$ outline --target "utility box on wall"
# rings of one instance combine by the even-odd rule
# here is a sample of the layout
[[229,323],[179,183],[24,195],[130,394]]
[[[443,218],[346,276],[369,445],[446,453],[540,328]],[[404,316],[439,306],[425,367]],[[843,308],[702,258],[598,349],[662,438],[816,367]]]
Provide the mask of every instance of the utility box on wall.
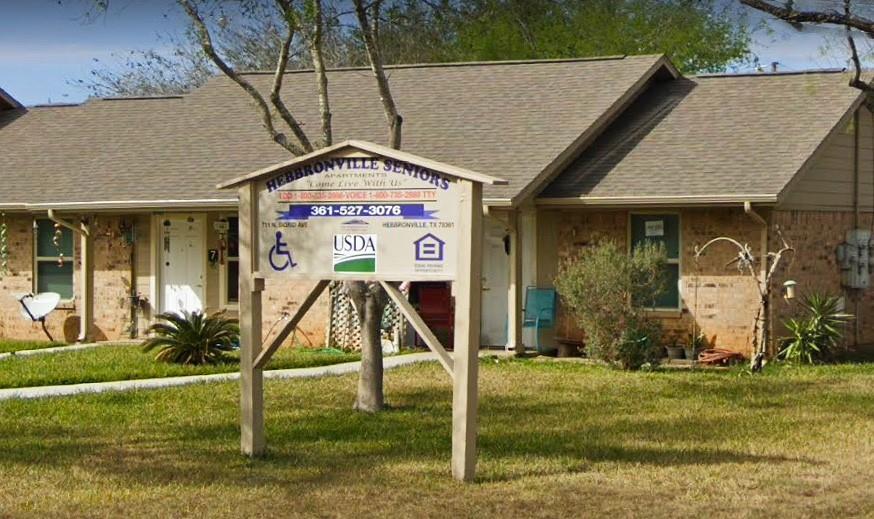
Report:
[[870,247],[871,231],[862,229],[847,230],[845,243],[839,244],[837,252],[838,260],[842,273],[842,283],[845,287],[857,289],[868,289],[870,282],[869,268],[870,260]]

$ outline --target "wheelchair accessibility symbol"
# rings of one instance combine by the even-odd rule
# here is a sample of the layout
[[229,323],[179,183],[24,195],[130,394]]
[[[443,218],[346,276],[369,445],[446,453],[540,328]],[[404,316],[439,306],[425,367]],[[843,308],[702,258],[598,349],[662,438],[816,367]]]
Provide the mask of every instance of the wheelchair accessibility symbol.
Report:
[[283,241],[282,231],[277,231],[275,234],[276,241],[270,250],[268,259],[271,266],[275,271],[284,271],[290,268],[297,266],[297,263],[293,259],[291,251],[288,248],[288,244]]

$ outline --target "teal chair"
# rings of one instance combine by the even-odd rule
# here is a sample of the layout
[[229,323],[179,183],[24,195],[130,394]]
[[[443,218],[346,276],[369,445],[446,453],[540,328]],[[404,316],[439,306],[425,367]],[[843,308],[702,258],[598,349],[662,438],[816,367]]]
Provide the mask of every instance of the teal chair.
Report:
[[549,288],[539,288],[532,286],[526,287],[525,302],[523,312],[523,328],[534,328],[535,336],[535,343],[537,352],[541,353],[539,337],[541,329],[548,329],[554,326],[556,318],[556,302],[557,298],[555,289]]

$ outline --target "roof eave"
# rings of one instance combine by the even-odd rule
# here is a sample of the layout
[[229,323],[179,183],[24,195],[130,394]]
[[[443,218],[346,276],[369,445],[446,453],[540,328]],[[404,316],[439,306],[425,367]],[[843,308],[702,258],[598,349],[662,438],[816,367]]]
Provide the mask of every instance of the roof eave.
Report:
[[482,202],[484,206],[493,207],[511,207],[512,203],[510,199],[506,198],[483,198]]
[[534,201],[537,206],[559,207],[592,207],[605,208],[644,207],[659,207],[734,206],[748,203],[762,205],[775,205],[778,200],[778,194],[737,194],[735,195],[689,195],[667,196],[627,196],[605,197],[579,197],[539,198]]
[[235,199],[193,199],[191,200],[145,200],[111,201],[67,202],[54,202],[27,204],[18,204],[17,208],[32,212],[45,211],[50,209],[68,211],[110,211],[123,210],[132,211],[155,210],[180,210],[203,209],[235,209],[239,202]]

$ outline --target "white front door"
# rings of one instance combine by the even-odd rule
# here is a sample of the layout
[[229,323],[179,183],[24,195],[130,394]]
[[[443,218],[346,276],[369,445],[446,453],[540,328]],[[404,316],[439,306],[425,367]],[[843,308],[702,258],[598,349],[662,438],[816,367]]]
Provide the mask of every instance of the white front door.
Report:
[[161,292],[161,312],[202,311],[204,307],[205,295],[204,289],[205,269],[205,223],[203,217],[194,215],[164,215],[159,221],[161,238],[159,242],[160,252]]
[[507,341],[508,296],[509,278],[509,257],[507,253],[505,239],[507,232],[504,224],[493,218],[486,217],[483,222],[483,247],[481,337],[481,346],[505,346]]

